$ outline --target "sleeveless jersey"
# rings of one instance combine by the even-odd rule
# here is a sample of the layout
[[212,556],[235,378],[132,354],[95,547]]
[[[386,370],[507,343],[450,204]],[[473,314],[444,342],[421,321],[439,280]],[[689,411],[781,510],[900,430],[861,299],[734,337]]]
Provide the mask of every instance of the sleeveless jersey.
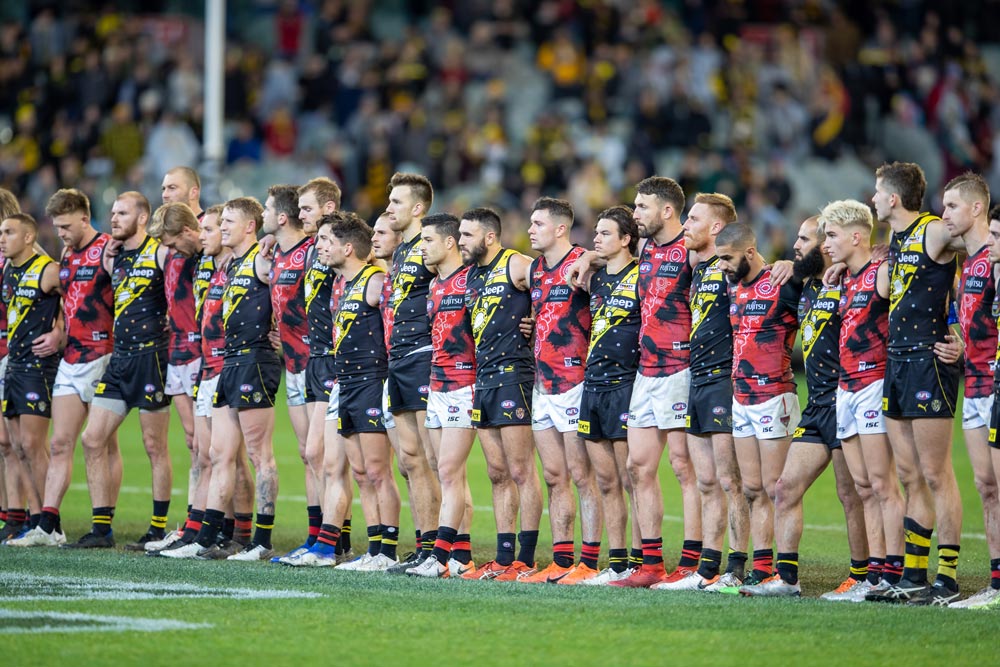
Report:
[[988,249],[986,246],[967,258],[963,264],[958,293],[958,315],[965,347],[965,398],[988,397],[992,391],[992,378],[994,371],[995,342],[998,336],[997,323],[990,311],[996,296],[996,286]]
[[701,386],[722,377],[730,377],[732,369],[732,325],[729,319],[730,304],[727,278],[720,268],[718,257],[714,257],[699,263],[692,273],[690,360],[692,386]]
[[222,317],[225,334],[225,360],[234,366],[243,363],[277,362],[277,357],[268,339],[272,318],[272,310],[268,285],[259,279],[255,270],[255,261],[261,249],[256,242],[242,257],[235,257],[229,264],[226,287],[223,294]]
[[54,261],[49,256],[36,254],[19,266],[8,261],[3,269],[2,300],[7,308],[8,344],[8,369],[23,365],[39,366],[58,362],[58,355],[41,359],[32,352],[33,339],[52,330],[60,308],[60,296],[57,291],[43,293],[41,283],[43,270]]
[[430,282],[434,275],[424,265],[421,250],[421,240],[419,234],[415,238],[398,246],[394,252],[391,272],[392,292],[389,306],[392,310],[393,325],[390,340],[390,359],[399,359],[414,351],[431,350],[430,327],[427,317],[426,303]]
[[771,268],[766,268],[749,284],[730,285],[730,316],[733,329],[733,367],[734,397],[743,405],[761,404],[774,397],[796,390],[791,364],[791,353],[796,335],[798,301],[801,294],[801,286],[790,283],[780,287],[770,282]]
[[111,281],[114,292],[115,315],[114,320],[114,350],[124,353],[158,350],[166,350],[168,343],[167,306],[164,273],[157,263],[157,254],[160,244],[148,235],[141,245],[133,250],[121,249],[114,258]]
[[[1,298],[0,301],[0,359],[7,356],[7,307]],[[6,263],[6,259],[0,253],[0,272],[2,272]]]
[[285,367],[288,373],[301,373],[305,368],[310,352],[309,322],[306,313],[304,289],[307,257],[313,242],[312,238],[306,237],[287,252],[281,250],[280,246],[274,247],[274,258],[270,272],[270,283],[272,308],[277,320],[277,327],[281,340]]
[[926,254],[925,245],[926,228],[929,222],[940,219],[930,214],[921,214],[907,230],[893,235],[890,246],[890,296],[888,352],[894,358],[932,357],[934,343],[943,342],[948,331],[947,322],[948,299],[956,273],[956,260],[941,265]]
[[200,330],[202,315],[202,311],[211,283],[212,277],[216,270],[215,257],[207,255],[201,255],[194,275],[193,290],[195,305],[195,318]]
[[[994,359],[994,393],[1000,393],[1000,340],[998,340],[996,352]],[[1000,293],[994,299],[992,306],[992,317],[1000,330]]]
[[388,366],[381,315],[378,307],[369,305],[365,296],[369,282],[374,276],[385,273],[381,268],[367,264],[353,279],[344,283],[343,292],[334,318],[335,340],[335,367],[338,380],[343,387],[384,379],[388,373]]
[[[529,292],[516,289],[509,271],[510,258],[517,253],[509,249],[502,249],[487,266],[473,266],[469,272],[467,298],[476,350],[477,387],[491,388],[534,381],[534,362],[528,342],[519,330],[520,321],[531,312],[531,300]],[[401,325],[397,319],[394,329]]]
[[690,339],[691,329],[690,290],[692,282],[692,272],[682,232],[678,237],[663,245],[655,245],[648,237],[639,256],[639,292],[642,309],[642,320],[640,336],[640,359],[639,372],[646,377],[665,377],[687,368],[690,360]]
[[63,294],[63,307],[66,342],[63,358],[68,364],[88,363],[110,353],[113,347],[112,332],[114,324],[114,299],[110,276],[103,267],[104,249],[111,238],[108,234],[98,233],[85,247],[75,250],[67,248],[60,261],[60,281]]
[[332,296],[332,287],[335,276],[333,269],[319,262],[316,258],[315,245],[310,252],[313,258],[304,278],[304,299],[309,331],[309,356],[314,358],[334,355],[334,333],[333,316],[329,306]]
[[208,264],[204,260],[210,260],[211,270],[208,279],[207,287],[201,300],[196,301],[200,320],[202,365],[202,380],[210,379],[219,374],[224,363],[226,342],[222,316],[223,298],[228,278],[227,266],[215,266],[214,257],[204,257],[200,267],[199,274],[202,268],[208,269]]
[[200,356],[200,332],[197,321],[193,282],[200,258],[198,256],[186,257],[176,252],[171,252],[164,268],[165,292],[168,306],[170,331],[168,362],[174,365],[186,364]]
[[464,266],[445,278],[435,277],[431,282],[427,305],[428,316],[431,326],[432,350],[430,389],[437,392],[448,392],[474,385],[476,377],[475,362],[475,344],[465,298],[469,268]]
[[540,256],[533,261],[530,268],[532,309],[535,322],[535,339],[534,346],[536,387],[545,394],[562,394],[583,382],[591,318],[588,295],[585,290],[573,287],[567,283],[570,267],[586,250],[575,245],[554,267],[547,267],[544,256]]
[[638,263],[632,261],[615,274],[608,274],[606,267],[600,269],[593,277],[591,283],[590,309],[592,321],[586,368],[585,391],[601,392],[611,390],[634,381],[638,369],[640,354],[641,307],[638,288],[639,274]]
[[840,387],[846,391],[856,392],[873,383],[884,378],[886,366],[886,341],[888,334],[888,301],[878,294],[876,286],[880,262],[870,262],[855,275],[845,274],[840,303],[842,323],[840,339],[841,370]]
[[841,292],[840,286],[826,287],[821,279],[812,278],[805,285],[799,302],[798,317],[801,334],[809,404],[826,407],[834,406],[840,373],[839,352],[841,320],[839,311]]
[[380,312],[383,320],[383,324],[386,348],[390,350],[390,344],[394,320],[394,312],[392,306],[393,282],[390,278],[384,281],[382,292],[380,298]]

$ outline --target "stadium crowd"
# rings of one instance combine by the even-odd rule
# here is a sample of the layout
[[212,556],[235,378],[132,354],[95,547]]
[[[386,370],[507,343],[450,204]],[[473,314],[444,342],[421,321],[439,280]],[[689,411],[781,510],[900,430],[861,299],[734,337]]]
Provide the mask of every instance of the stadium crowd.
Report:
[[[634,184],[633,206],[616,204],[598,214],[591,251],[571,242],[575,211],[567,200],[541,196],[531,207],[528,235],[535,259],[502,245],[502,217],[490,207],[474,207],[457,216],[435,212],[433,183],[419,173],[395,172],[388,182],[388,205],[372,226],[342,206],[342,188],[326,177],[269,188],[264,203],[246,195],[203,210],[198,173],[176,166],[163,175],[159,208],[136,190],[117,194],[108,235],[93,228],[89,198],[78,189],[59,189],[45,206],[65,247],[57,262],[37,246],[38,225],[8,190],[0,191],[0,246],[6,347],[2,371],[3,546],[110,549],[123,468],[116,430],[136,408],[153,475],[149,531],[124,548],[168,559],[256,561],[412,576],[737,593],[747,596],[798,596],[803,494],[832,462],[844,511],[851,559],[846,580],[823,598],[977,608],[1000,607],[999,390],[996,281],[1000,263],[1000,208],[991,209],[987,181],[968,171],[944,187],[941,217],[921,211],[927,184],[918,164],[895,162],[877,168],[872,202],[839,199],[800,223],[793,261],[767,262],[757,248],[756,225],[740,222],[733,199],[722,193],[697,193],[691,205],[677,180],[653,175]],[[963,509],[951,458],[952,431],[963,376],[962,428],[983,506],[992,582],[963,600],[957,578]],[[271,545],[279,483],[272,435],[281,376],[305,474],[308,532],[301,546],[279,555]],[[465,468],[477,437],[486,461],[496,525],[496,553],[476,567],[469,533],[473,505]],[[75,542],[68,542],[59,522],[77,438],[82,438],[93,527]],[[171,404],[176,406],[191,454],[184,528],[167,532],[173,473],[166,437]],[[675,569],[664,567],[661,467],[664,450],[682,493],[683,541]],[[414,554],[399,560],[400,493],[391,467],[394,456],[407,485],[416,536]],[[536,467],[537,452],[546,484],[553,555],[545,568],[535,559],[545,498]],[[791,365],[792,347],[801,328],[808,401],[801,410]],[[353,481],[360,497],[368,548],[356,556],[351,542]],[[872,247],[876,219],[890,227],[888,249]],[[928,579],[932,534],[938,532],[936,577]],[[607,567],[598,565],[606,535]],[[576,555],[577,515],[582,547]]]

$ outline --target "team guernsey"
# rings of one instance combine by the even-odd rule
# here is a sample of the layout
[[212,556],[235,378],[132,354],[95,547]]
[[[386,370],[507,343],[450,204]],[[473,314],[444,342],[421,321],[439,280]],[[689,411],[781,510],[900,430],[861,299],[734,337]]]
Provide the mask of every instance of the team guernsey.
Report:
[[113,294],[111,280],[103,265],[104,250],[112,237],[100,232],[85,247],[78,249],[67,248],[60,262],[60,281],[63,294],[63,306],[66,340],[63,358],[67,364],[90,363],[111,353],[113,346],[112,332],[114,320]]
[[584,290],[573,287],[568,283],[569,270],[575,261],[586,252],[582,247],[574,246],[554,267],[549,267],[543,254],[533,261],[530,268],[532,309],[535,322],[535,337],[534,348],[536,389],[545,394],[564,394],[583,382],[591,319],[588,294]]
[[876,291],[877,275],[881,262],[871,261],[855,275],[845,275],[841,299],[842,329],[840,339],[842,369],[839,384],[844,391],[856,392],[884,378],[886,367],[886,343],[888,332],[888,302]]
[[698,386],[713,382],[720,378],[729,378],[732,370],[732,325],[729,318],[729,300],[728,281],[720,267],[718,258],[714,256],[697,264],[693,272],[691,295],[691,306],[690,366],[692,386]]
[[424,264],[420,243],[420,236],[416,235],[412,240],[400,244],[394,252],[392,266],[392,290],[389,305],[392,311],[392,322],[389,351],[390,359],[395,361],[415,352],[431,350],[430,330],[426,304],[430,283],[434,275]]
[[824,286],[822,279],[812,278],[805,284],[799,304],[798,315],[802,338],[802,347],[808,392],[808,404],[832,408],[836,398],[836,391],[840,378],[841,286]]
[[[214,257],[206,256],[201,259],[196,280],[196,311],[200,323],[202,364],[201,373],[201,381],[209,380],[217,376],[221,371],[225,356],[225,334],[222,322],[222,306],[227,278],[227,271],[225,266],[216,266]],[[203,292],[199,287],[207,276]]]
[[366,264],[351,280],[345,281],[334,317],[335,367],[339,388],[338,431],[343,435],[372,432],[384,432],[382,404],[383,382],[388,374],[388,362],[384,339],[383,323],[379,307],[370,305],[366,296],[372,279],[385,273],[381,268]]
[[114,260],[111,280],[114,293],[114,351],[126,355],[142,352],[166,351],[168,346],[167,308],[164,273],[157,261],[157,254],[160,244],[151,237],[147,236],[138,248],[130,250],[122,248]]
[[781,287],[771,282],[771,269],[766,268],[748,284],[741,282],[730,286],[730,317],[733,330],[733,353],[732,374],[735,400],[742,405],[759,405],[784,394],[796,392],[791,365],[791,355],[796,334],[798,302],[802,287],[791,282]]
[[427,304],[427,312],[430,323],[433,349],[430,382],[430,390],[434,392],[451,392],[474,385],[476,377],[475,356],[475,344],[466,304],[466,293],[469,268],[463,266],[445,278],[435,277],[431,283]]
[[281,340],[285,366],[287,373],[296,374],[304,372],[310,353],[310,341],[309,322],[306,312],[305,285],[306,263],[313,241],[310,237],[306,237],[288,251],[283,251],[279,246],[275,246],[270,278],[272,308],[277,317],[277,325]]
[[642,306],[642,322],[640,336],[640,351],[639,372],[646,377],[665,377],[687,368],[690,360],[690,341],[691,325],[690,292],[692,281],[692,269],[682,233],[676,238],[662,245],[657,245],[648,237],[639,256],[639,293]]
[[333,270],[315,258],[315,249],[310,253],[314,256],[305,275],[304,286],[304,298],[309,330],[309,357],[325,357],[334,355],[333,342],[333,318],[330,306],[335,275]]
[[963,264],[958,291],[958,316],[965,348],[965,398],[981,398],[990,396],[993,390],[992,385],[995,368],[996,341],[998,336],[997,323],[991,311],[996,297],[996,285],[992,266],[989,260],[989,249],[985,246],[977,252],[969,256]]
[[[7,308],[5,303],[0,298],[0,359],[6,358],[7,354]],[[6,259],[0,253],[0,272],[2,272],[6,263]]]
[[200,357],[200,335],[198,331],[193,282],[200,258],[197,256],[187,257],[173,251],[168,258],[164,270],[165,291],[169,313],[170,336],[169,340],[168,363],[172,365],[185,365]]

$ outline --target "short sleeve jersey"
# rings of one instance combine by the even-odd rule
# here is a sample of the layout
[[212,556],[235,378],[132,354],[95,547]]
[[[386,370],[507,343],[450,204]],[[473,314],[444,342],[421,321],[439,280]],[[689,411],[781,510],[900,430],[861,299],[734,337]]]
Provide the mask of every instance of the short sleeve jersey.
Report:
[[583,381],[591,319],[589,307],[589,296],[585,290],[571,286],[568,282],[569,271],[574,262],[586,251],[576,245],[553,267],[548,266],[543,255],[536,258],[530,266],[532,308],[535,324],[534,354],[536,387],[546,394],[563,394]]
[[798,303],[803,285],[791,282],[779,287],[771,282],[771,268],[766,268],[748,284],[741,282],[730,286],[730,316],[733,329],[733,363],[732,374],[735,400],[744,405],[758,405],[783,394],[796,391],[791,366],[791,355],[796,335]]
[[605,266],[593,276],[591,283],[590,309],[592,322],[586,369],[585,390],[594,392],[609,391],[625,384],[634,382],[639,362],[639,338],[641,326],[640,298],[638,288],[639,272],[637,263],[633,261],[614,274],[610,274]]
[[67,249],[60,261],[60,279],[63,295],[63,310],[67,341],[64,351],[64,360],[71,364],[88,363],[110,353],[113,347],[112,331],[114,320],[114,309],[111,277],[103,266],[104,250],[111,236],[99,232],[87,245],[79,249]]
[[639,293],[641,301],[642,319],[640,338],[641,345],[639,373],[649,377],[665,377],[689,367],[690,358],[690,343],[691,325],[690,292],[692,281],[692,270],[683,234],[663,245],[657,245],[647,238],[639,258]]

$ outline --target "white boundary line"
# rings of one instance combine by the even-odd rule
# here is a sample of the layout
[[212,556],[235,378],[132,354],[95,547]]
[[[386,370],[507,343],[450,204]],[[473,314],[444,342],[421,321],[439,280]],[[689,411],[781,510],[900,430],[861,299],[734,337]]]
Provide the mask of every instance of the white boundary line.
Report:
[[[80,633],[107,632],[156,632],[186,630],[196,630],[212,628],[211,624],[186,622],[169,619],[141,618],[44,611],[25,611],[0,608],[0,634]],[[49,624],[34,626],[5,625],[5,621],[34,621],[74,622],[72,625]]]

